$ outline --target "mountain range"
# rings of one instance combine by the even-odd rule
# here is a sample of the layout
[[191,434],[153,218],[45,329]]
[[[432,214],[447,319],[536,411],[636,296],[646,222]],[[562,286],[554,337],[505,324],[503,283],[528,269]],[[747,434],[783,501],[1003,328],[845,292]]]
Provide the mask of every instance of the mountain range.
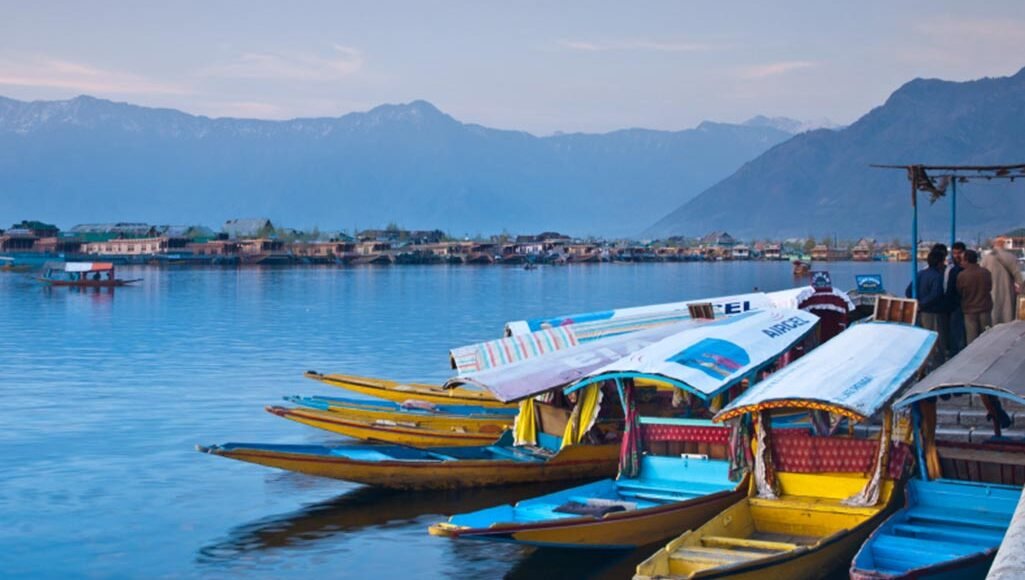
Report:
[[[980,165],[1025,163],[1025,68],[1013,76],[957,82],[918,78],[903,85],[883,103],[846,128],[804,132],[772,148],[742,166],[734,174],[694,197],[646,230],[646,236],[700,235],[713,230],[724,230],[742,239],[829,236],[851,239],[865,236],[883,239],[909,238],[911,218],[910,187],[904,171],[872,168],[870,164]],[[958,185],[958,236],[970,241],[1025,225],[1025,178],[1012,183],[1005,181],[971,181]],[[924,192],[919,198],[922,237],[945,240],[949,234],[949,203],[945,198],[932,205]]]
[[143,221],[154,223],[218,223],[233,217],[267,216],[277,224],[325,229],[382,227],[391,221],[407,228],[442,229],[454,235],[555,230],[573,234],[634,235],[687,199],[708,188],[766,150],[790,138],[797,121],[758,119],[743,125],[706,122],[683,132],[630,129],[601,134],[563,134],[543,137],[460,122],[424,101],[384,106],[340,117],[272,121],[194,116],[176,110],[148,108],[83,96],[68,100],[23,102],[0,97],[0,220],[42,219],[66,226],[84,222]]

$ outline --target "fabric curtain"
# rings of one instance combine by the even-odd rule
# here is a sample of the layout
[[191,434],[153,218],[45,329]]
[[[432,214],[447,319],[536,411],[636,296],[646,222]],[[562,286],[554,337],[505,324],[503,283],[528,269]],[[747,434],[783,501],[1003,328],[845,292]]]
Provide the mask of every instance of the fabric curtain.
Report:
[[739,481],[750,471],[754,461],[751,437],[752,422],[750,414],[745,414],[735,419],[731,420],[729,442],[729,465],[728,476],[731,481]]
[[568,421],[564,433],[561,448],[580,443],[596,422],[603,397],[601,383],[592,383],[580,391],[580,395]]
[[620,392],[625,406],[625,417],[623,437],[621,446],[619,471],[620,477],[632,478],[639,475],[642,444],[641,439],[642,434],[634,396],[634,388],[633,381],[628,379],[623,382]]
[[860,492],[842,501],[843,505],[866,507],[873,506],[878,503],[882,479],[888,465],[888,458],[891,441],[893,417],[891,409],[887,408],[884,415],[878,451],[872,476]]
[[513,428],[514,440],[514,446],[537,446],[537,411],[534,399],[530,398],[520,402],[519,411],[515,419]]
[[771,430],[769,425],[770,419],[767,412],[763,411],[754,414],[754,423],[756,446],[754,461],[754,479],[758,497],[768,499],[777,499],[781,493],[772,458],[772,445]]
[[936,403],[935,399],[923,399],[918,404],[921,417],[920,430],[922,450],[926,465],[926,471],[930,479],[940,478],[942,471],[935,440],[935,434],[937,422]]

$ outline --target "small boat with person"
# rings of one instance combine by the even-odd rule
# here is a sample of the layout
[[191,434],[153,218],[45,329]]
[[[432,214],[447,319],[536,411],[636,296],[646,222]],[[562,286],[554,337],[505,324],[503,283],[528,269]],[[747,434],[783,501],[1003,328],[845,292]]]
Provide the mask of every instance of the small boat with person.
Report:
[[[746,491],[746,473],[731,472],[727,455],[729,428],[712,424],[710,407],[735,396],[812,333],[817,321],[816,315],[796,310],[754,311],[734,317],[692,324],[654,344],[596,370],[566,390],[593,397],[596,384],[614,383],[627,424],[617,477],[518,502],[453,516],[447,521],[430,526],[431,535],[463,539],[510,542],[546,547],[608,549],[628,549],[660,540],[700,524],[742,498]],[[638,385],[638,378],[652,384],[671,385],[670,389]],[[793,328],[788,332],[775,332],[782,323]],[[610,404],[598,398],[594,405]]]
[[41,282],[53,286],[84,287],[106,288],[123,286],[141,281],[141,279],[119,279],[115,277],[115,267],[113,263],[105,262],[47,262],[44,267],[42,276],[36,278]]
[[[934,332],[901,324],[870,322],[851,327],[801,359],[755,385],[714,417],[716,421],[732,420],[731,456],[737,464],[747,464],[753,481],[747,496],[692,531],[687,531],[637,566],[635,579],[672,578],[821,579],[846,566],[865,539],[891,511],[891,499],[911,456],[910,447],[894,440],[889,402],[919,374],[937,338]],[[778,428],[772,419],[794,411],[809,414],[810,427]],[[864,422],[883,412],[879,437],[860,437],[852,432],[854,422]]]
[[[919,464],[916,476],[907,483],[905,506],[883,523],[865,542],[851,564],[850,577],[859,580],[931,579],[935,578],[984,579],[1009,525],[1025,484],[1025,440],[1001,435],[1008,419],[1001,400],[1025,405],[1025,321],[1020,320],[994,326],[913,387],[894,404],[895,411],[910,411],[915,434],[915,452]],[[944,439],[937,427],[937,407],[950,398],[970,397],[986,409],[994,432],[991,438],[979,437],[986,427],[975,428],[969,442]]]

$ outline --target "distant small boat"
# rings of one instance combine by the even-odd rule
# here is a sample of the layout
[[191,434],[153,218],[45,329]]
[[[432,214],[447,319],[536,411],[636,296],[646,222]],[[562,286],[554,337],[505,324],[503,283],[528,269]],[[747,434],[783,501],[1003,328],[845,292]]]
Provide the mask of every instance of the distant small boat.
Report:
[[30,270],[31,266],[27,264],[20,264],[16,263],[15,258],[7,256],[0,256],[0,271],[17,272],[25,272]]
[[44,265],[44,274],[36,279],[48,285],[57,286],[90,287],[119,287],[141,281],[141,279],[133,279],[129,280],[116,278],[114,264],[107,262],[49,262]]

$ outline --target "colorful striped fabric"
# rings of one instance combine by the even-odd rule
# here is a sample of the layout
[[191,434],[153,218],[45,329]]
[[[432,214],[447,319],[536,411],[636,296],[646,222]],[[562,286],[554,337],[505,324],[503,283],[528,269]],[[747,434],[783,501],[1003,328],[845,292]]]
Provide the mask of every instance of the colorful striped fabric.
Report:
[[474,344],[450,350],[450,361],[459,374],[473,373],[513,363],[578,345],[579,341],[573,329],[569,327],[558,327],[540,330],[530,333]]

